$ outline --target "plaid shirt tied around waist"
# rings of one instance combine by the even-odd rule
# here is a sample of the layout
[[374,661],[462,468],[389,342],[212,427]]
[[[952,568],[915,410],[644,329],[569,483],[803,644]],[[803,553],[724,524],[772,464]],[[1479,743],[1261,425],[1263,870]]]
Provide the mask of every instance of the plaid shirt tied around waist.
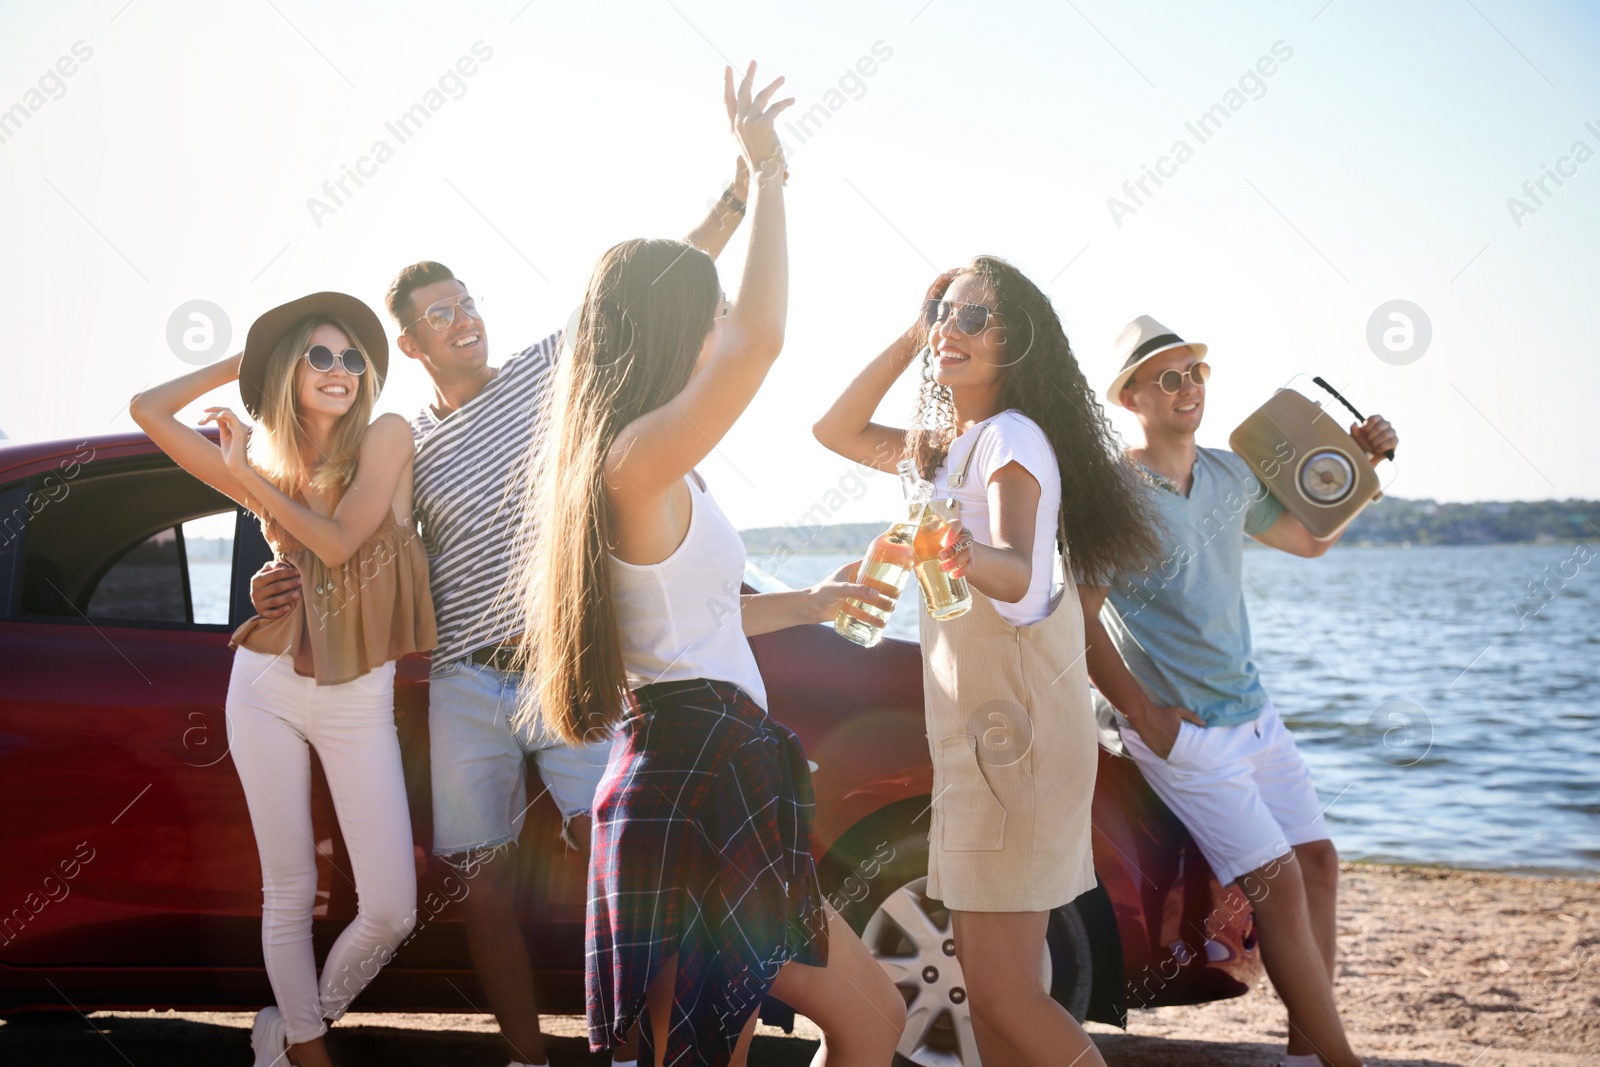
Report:
[[[596,799],[589,876],[586,948],[586,995],[591,1047],[598,1050],[618,1044],[643,1013],[648,983],[668,957],[679,956],[665,1063],[719,1065],[728,1063],[743,1025],[757,1009],[782,964],[791,961],[825,967],[828,947],[822,890],[809,848],[815,812],[808,762],[797,738],[735,685],[702,679],[651,684],[634,690]],[[655,1062],[652,1027],[642,1026],[644,1062]]]

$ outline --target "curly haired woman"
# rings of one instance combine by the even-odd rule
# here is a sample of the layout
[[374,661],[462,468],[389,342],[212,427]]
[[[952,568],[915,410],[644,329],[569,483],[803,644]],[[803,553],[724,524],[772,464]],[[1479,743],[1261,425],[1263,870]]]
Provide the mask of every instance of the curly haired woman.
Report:
[[[931,480],[949,518],[940,565],[953,577],[965,577],[972,591],[973,608],[951,621],[935,622],[922,613],[925,706],[935,778],[927,895],[947,904],[975,1033],[958,1035],[964,1046],[975,1040],[984,1062],[1034,1065],[1103,1062],[1084,1031],[1050,995],[1040,977],[1049,913],[1094,886],[1089,816],[1096,766],[1096,730],[1084,660],[1084,625],[1074,582],[1054,583],[1057,548],[1073,574],[1090,576],[1155,553],[1149,514],[1048,298],[1013,265],[981,256],[962,269],[941,275],[929,289],[921,318],[867,365],[814,428],[819,442],[847,458],[890,472],[907,457]],[[915,362],[921,366],[918,408],[908,431],[875,424],[871,417],[894,381]]]

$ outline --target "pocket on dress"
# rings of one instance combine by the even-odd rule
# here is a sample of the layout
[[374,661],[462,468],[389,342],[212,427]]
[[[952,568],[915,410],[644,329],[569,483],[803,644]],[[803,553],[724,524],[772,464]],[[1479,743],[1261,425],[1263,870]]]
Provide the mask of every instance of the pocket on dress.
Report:
[[936,800],[940,824],[940,847],[951,852],[998,851],[1003,847],[1006,810],[994,794],[977,759],[977,738],[972,735],[956,735],[940,739],[943,786]]

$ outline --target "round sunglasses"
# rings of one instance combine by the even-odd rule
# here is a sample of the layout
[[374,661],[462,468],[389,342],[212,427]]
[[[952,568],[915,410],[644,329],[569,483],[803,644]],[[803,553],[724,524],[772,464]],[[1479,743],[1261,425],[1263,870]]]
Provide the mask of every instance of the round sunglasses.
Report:
[[[1151,381],[1151,384],[1158,384],[1164,393],[1171,395],[1176,394],[1182,389],[1186,378],[1192,379],[1197,386],[1204,386],[1209,378],[1211,369],[1206,362],[1196,362],[1183,371],[1168,369]],[[1130,377],[1129,385],[1142,384],[1137,382],[1135,377]]]
[[970,336],[982,332],[993,318],[1000,318],[1000,314],[981,304],[963,303],[958,304],[951,301],[930,299],[924,302],[922,312],[922,324],[930,329],[949,320],[953,314],[957,329]]
[[360,351],[354,348],[348,348],[337,354],[327,346],[319,344],[312,346],[304,353],[304,357],[314,371],[327,372],[332,370],[336,361],[342,362],[345,371],[353,376],[361,376],[367,368],[366,359]]

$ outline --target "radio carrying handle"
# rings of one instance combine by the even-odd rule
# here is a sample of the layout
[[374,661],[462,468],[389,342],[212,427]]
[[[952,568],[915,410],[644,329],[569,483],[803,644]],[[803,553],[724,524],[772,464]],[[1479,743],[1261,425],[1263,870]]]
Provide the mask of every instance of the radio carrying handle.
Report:
[[[1346,398],[1319,376],[1313,376],[1312,381],[1318,386],[1330,394],[1351,412],[1359,422],[1365,422],[1366,417],[1351,404]],[[1384,455],[1392,462],[1395,458],[1395,449],[1385,449]]]

